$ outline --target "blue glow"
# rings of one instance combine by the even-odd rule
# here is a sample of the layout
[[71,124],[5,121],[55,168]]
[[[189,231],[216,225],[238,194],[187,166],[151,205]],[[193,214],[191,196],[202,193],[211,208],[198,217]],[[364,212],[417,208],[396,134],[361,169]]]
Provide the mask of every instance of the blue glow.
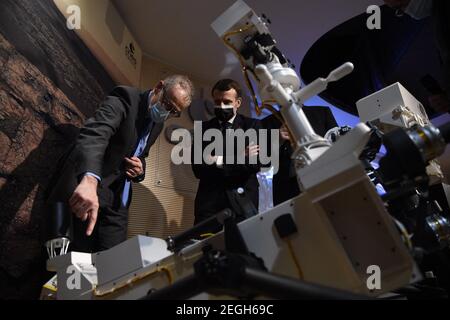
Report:
[[359,118],[353,115],[343,111],[336,107],[330,104],[318,96],[316,96],[307,101],[306,106],[326,106],[330,108],[339,126],[342,126],[347,125],[351,127],[355,127],[360,121]]
[[381,184],[377,184],[376,187],[376,188],[378,195],[382,196],[386,194],[387,193],[383,186]]
[[432,123],[436,126],[440,126],[449,122],[450,122],[450,114],[448,113],[441,115],[431,120]]
[[[360,122],[358,117],[355,116],[343,111],[336,107],[330,104],[318,96],[315,96],[306,102],[305,106],[325,106],[330,108],[339,126],[347,125],[351,127],[354,127]],[[264,110],[261,116],[257,116],[253,103],[251,103],[252,117],[262,119],[272,114],[268,110]]]

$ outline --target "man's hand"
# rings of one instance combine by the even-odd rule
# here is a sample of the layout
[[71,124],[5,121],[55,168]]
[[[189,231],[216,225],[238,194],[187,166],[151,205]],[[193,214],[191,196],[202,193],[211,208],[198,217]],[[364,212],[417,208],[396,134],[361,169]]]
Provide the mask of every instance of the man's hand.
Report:
[[259,154],[259,145],[251,145],[247,147],[245,151],[245,156],[247,157],[251,157],[258,156]]
[[[205,163],[209,165],[218,164],[219,156],[218,158],[218,156],[214,156],[208,155],[205,160]],[[223,160],[220,164],[219,165],[223,164]]]
[[132,179],[136,178],[140,176],[144,173],[143,165],[140,159],[136,157],[131,157],[133,158],[125,158],[125,162],[126,162],[125,166],[126,172],[128,178]]
[[99,205],[98,197],[97,192],[98,181],[95,177],[89,176],[85,176],[75,190],[72,196],[69,201],[70,208],[75,215],[84,222],[88,220],[88,226],[86,232],[86,236],[91,236],[95,226],[97,220]]
[[280,136],[283,141],[290,141],[291,139],[289,131],[286,126],[287,125],[283,125],[280,129]]

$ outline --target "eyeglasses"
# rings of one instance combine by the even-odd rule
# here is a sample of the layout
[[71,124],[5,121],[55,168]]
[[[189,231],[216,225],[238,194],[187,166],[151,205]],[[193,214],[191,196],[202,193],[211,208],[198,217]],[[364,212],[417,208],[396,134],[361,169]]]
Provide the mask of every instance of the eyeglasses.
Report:
[[181,116],[181,112],[178,107],[168,100],[167,96],[166,95],[166,91],[164,88],[162,94],[162,99],[161,103],[163,104],[166,109],[166,110],[170,110],[169,113],[169,117],[174,118],[178,118]]

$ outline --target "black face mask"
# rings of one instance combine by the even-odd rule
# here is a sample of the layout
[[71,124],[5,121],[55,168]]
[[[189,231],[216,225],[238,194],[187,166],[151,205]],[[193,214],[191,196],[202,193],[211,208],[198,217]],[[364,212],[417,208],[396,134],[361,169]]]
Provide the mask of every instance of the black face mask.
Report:
[[234,117],[234,109],[232,108],[228,108],[224,109],[220,108],[214,108],[215,114],[218,120],[224,122],[228,121]]

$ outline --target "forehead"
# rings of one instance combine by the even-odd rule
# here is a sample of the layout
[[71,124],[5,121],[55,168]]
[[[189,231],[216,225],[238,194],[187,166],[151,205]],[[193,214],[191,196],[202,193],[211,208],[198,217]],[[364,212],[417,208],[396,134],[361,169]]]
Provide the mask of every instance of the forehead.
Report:
[[227,91],[224,91],[214,90],[213,95],[214,100],[229,100],[233,101],[237,99],[237,93],[235,89],[231,89]]
[[189,103],[190,98],[188,92],[179,85],[176,85],[167,91],[167,97],[171,102],[176,104],[177,106],[181,106],[186,107]]

